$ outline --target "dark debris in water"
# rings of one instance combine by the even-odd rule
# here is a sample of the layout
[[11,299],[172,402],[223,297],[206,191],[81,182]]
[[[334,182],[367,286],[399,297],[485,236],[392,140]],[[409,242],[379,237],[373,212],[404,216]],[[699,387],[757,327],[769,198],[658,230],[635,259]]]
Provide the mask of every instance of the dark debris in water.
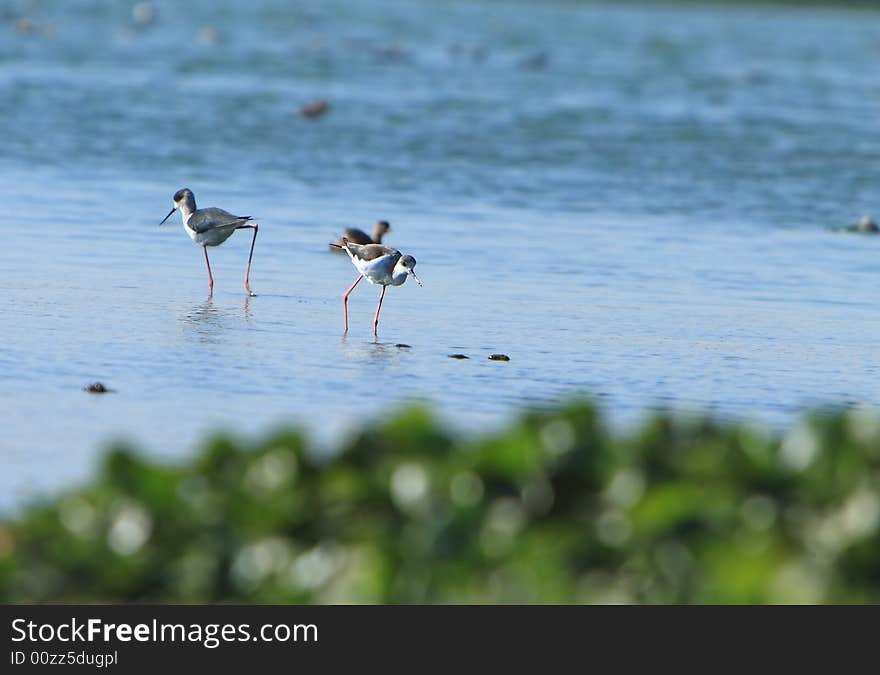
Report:
[[100,394],[109,393],[113,391],[113,390],[106,387],[103,383],[99,382],[94,382],[83,388],[83,390],[89,393],[96,394]]
[[542,51],[521,60],[518,65],[520,69],[535,71],[546,69],[549,61],[549,56],[547,52]]
[[461,360],[464,359],[469,359],[470,357],[464,354],[463,354],[457,353],[459,354],[452,354],[448,355],[448,358]]
[[403,343],[399,343],[395,345],[397,348],[406,349],[410,349],[411,347],[411,345]]
[[297,114],[303,118],[316,118],[321,116],[328,112],[330,108],[330,104],[325,100],[321,99],[317,99],[310,102],[301,107]]
[[510,361],[510,357],[505,354],[493,354],[488,357],[489,360],[498,361],[506,361],[504,362]]

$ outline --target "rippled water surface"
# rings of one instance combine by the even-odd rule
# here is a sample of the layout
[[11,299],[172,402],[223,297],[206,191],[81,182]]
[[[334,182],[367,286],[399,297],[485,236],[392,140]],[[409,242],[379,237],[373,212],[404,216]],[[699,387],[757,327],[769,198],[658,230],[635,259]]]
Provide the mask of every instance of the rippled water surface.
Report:
[[[626,422],[653,405],[697,408],[780,426],[814,403],[879,403],[878,359],[880,238],[829,232],[878,206],[880,13],[866,11],[613,5],[555,2],[278,1],[157,3],[153,25],[134,26],[131,2],[0,2],[0,201],[4,210],[0,305],[0,505],[85,477],[106,441],[130,437],[160,456],[183,456],[206,430],[222,428],[249,435],[279,424],[298,423],[325,440],[406,400],[430,400],[458,428],[492,428],[526,405],[580,392],[596,395],[614,419]],[[325,247],[344,225],[367,227],[381,217],[393,224],[387,242],[416,257],[424,289],[410,282],[387,293],[378,342],[370,335],[378,288],[361,284],[350,300],[352,328],[343,338],[340,295],[357,275],[348,261]],[[259,297],[245,298],[242,282],[250,235],[242,231],[211,254],[217,286],[210,299],[201,251],[183,233],[179,218],[159,229],[175,189],[192,187],[200,204],[253,215],[261,225],[251,282]],[[296,110],[317,97],[330,101],[330,112],[319,119],[300,119]],[[117,391],[102,397],[81,388],[97,379]],[[508,363],[487,360],[495,351],[511,355]]]

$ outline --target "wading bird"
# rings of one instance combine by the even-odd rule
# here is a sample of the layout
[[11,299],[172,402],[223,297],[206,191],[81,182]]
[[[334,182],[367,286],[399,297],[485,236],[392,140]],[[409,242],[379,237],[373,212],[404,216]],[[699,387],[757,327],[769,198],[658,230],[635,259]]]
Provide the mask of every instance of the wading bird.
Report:
[[373,324],[375,337],[377,334],[378,322],[385,291],[389,285],[401,286],[410,275],[421,286],[421,282],[414,272],[416,261],[412,256],[401,254],[398,250],[378,244],[359,245],[351,243],[344,236],[339,244],[330,244],[344,250],[360,273],[356,280],[343,295],[345,333],[348,329],[347,299],[349,295],[364,277],[371,283],[382,286],[381,292]]
[[207,246],[218,246],[228,239],[236,230],[250,228],[254,230],[244,283],[248,295],[254,295],[249,284],[249,276],[253,252],[259,224],[249,223],[251,216],[236,216],[218,208],[197,209],[193,191],[183,187],[173,195],[173,207],[166,217],[160,222],[161,226],[177,210],[181,211],[184,228],[194,242],[203,247],[209,278],[209,287],[212,293],[214,283],[207,251]]
[[339,253],[345,253],[342,243],[342,238],[346,239],[351,243],[360,245],[375,244],[381,244],[383,236],[391,229],[390,224],[384,220],[380,220],[375,224],[372,237],[371,237],[361,230],[356,228],[347,228],[343,230],[343,234],[335,243],[330,245],[330,250]]

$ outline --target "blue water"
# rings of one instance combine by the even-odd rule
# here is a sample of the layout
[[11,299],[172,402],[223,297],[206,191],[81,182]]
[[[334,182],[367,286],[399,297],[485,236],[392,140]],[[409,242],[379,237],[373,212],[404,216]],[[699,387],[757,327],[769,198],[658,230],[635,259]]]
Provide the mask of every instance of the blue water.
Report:
[[[150,26],[133,26],[132,2],[0,2],[0,201],[4,208],[0,305],[0,506],[83,480],[108,441],[130,438],[155,455],[183,458],[207,430],[227,429],[246,436],[292,422],[325,442],[407,400],[433,401],[443,419],[460,429],[496,427],[524,406],[578,393],[592,394],[624,426],[654,407],[694,409],[781,427],[815,404],[880,404],[878,364],[880,237],[834,234],[828,229],[880,208],[877,159],[880,155],[880,12],[786,8],[610,5],[568,2],[334,0],[222,2],[156,3],[157,20]],[[368,228],[380,217],[392,222],[388,243],[416,257],[424,288],[408,283],[387,293],[377,342],[370,335],[378,288],[361,284],[350,299],[351,331],[342,338],[341,294],[357,276],[353,266],[325,246],[346,225]],[[259,297],[247,298],[241,287],[251,233],[241,232],[210,254],[217,285],[210,299],[201,251],[184,234],[178,216],[159,228],[176,188],[191,187],[200,203],[254,216],[260,224],[251,282]],[[330,112],[317,120],[297,117],[298,108],[317,97],[330,102]],[[116,391],[102,397],[81,388],[98,379]],[[511,355],[508,363],[487,360],[495,351]]]

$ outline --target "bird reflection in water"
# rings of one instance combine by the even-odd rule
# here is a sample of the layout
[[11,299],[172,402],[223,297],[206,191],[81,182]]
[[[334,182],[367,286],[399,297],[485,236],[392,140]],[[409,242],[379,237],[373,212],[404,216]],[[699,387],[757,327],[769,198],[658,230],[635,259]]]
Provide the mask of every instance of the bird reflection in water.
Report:
[[348,336],[343,334],[340,339],[341,353],[343,357],[361,362],[365,361],[375,366],[380,365],[392,366],[398,364],[400,357],[410,349],[399,348],[396,343],[380,341],[375,335],[371,341],[359,339],[350,340]]
[[215,304],[213,296],[209,295],[206,300],[180,313],[179,320],[184,331],[188,336],[195,337],[204,342],[217,343],[221,342],[227,332],[243,319],[245,323],[250,323],[252,316],[250,305],[251,300],[250,296],[245,296],[240,312],[228,307],[219,307]]

